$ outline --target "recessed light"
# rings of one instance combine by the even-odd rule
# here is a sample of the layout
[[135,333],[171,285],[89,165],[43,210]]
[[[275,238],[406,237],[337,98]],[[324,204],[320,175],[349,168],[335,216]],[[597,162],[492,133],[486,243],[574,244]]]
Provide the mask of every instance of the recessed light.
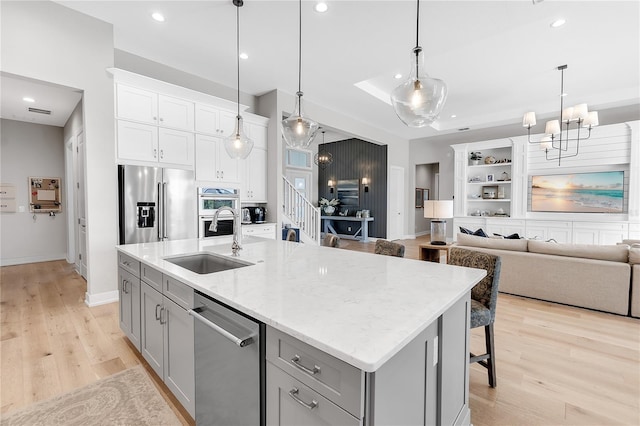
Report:
[[402,74],[398,73],[394,75],[395,80],[396,79],[400,79],[402,78]]
[[550,25],[552,28],[556,28],[560,27],[566,23],[566,20],[562,18],[560,18],[551,23]]
[[164,22],[165,20],[165,19],[164,15],[159,12],[155,12],[151,15],[153,19],[159,22]]
[[316,12],[323,13],[327,11],[328,10],[328,6],[326,2],[322,1],[318,2],[317,2],[314,8]]
[[249,57],[247,53],[241,52],[243,53],[240,53],[239,57],[244,60],[248,59],[248,57]]
[[34,103],[35,101],[36,100],[30,97],[22,97],[23,101],[31,103]]
[[455,118],[458,116],[454,114],[453,114],[449,117],[451,118]]

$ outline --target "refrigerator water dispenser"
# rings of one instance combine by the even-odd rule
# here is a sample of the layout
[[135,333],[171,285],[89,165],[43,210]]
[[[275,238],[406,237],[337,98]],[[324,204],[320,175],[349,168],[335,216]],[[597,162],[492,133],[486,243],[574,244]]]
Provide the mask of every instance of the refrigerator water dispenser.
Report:
[[138,217],[137,226],[139,228],[153,228],[155,225],[155,203],[151,202],[137,202],[137,219]]

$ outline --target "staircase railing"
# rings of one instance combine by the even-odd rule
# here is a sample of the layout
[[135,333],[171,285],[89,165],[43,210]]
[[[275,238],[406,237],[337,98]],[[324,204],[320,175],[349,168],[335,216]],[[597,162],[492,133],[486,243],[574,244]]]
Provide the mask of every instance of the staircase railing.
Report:
[[283,176],[284,192],[283,214],[311,240],[318,244],[320,240],[321,216],[320,209],[316,207],[302,194],[296,189],[294,185]]

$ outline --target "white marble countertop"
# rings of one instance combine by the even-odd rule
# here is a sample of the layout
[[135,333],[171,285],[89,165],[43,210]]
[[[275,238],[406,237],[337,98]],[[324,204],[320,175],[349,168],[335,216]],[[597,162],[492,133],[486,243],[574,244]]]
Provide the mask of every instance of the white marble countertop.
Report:
[[197,239],[123,245],[116,248],[208,295],[241,311],[250,316],[367,372],[375,371],[435,320],[486,275],[484,270],[464,268],[429,262],[357,252],[285,241],[245,237],[239,259],[255,265],[206,275],[201,275],[167,262],[163,258],[202,252],[209,252],[231,256],[230,237],[212,239]]

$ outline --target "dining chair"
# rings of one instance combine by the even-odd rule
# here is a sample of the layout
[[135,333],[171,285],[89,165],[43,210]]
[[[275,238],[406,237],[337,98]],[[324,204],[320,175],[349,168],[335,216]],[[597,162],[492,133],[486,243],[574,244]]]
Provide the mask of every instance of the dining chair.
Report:
[[451,247],[448,257],[448,264],[487,270],[487,275],[471,289],[470,329],[484,326],[486,353],[481,355],[470,354],[470,363],[477,362],[488,370],[488,379],[490,387],[496,387],[497,381],[495,362],[494,328],[501,264],[501,257],[485,253],[456,247]]
[[378,239],[375,244],[375,251],[374,249],[375,254],[385,255],[392,256],[400,257],[404,257],[405,247],[404,245],[381,239]]

